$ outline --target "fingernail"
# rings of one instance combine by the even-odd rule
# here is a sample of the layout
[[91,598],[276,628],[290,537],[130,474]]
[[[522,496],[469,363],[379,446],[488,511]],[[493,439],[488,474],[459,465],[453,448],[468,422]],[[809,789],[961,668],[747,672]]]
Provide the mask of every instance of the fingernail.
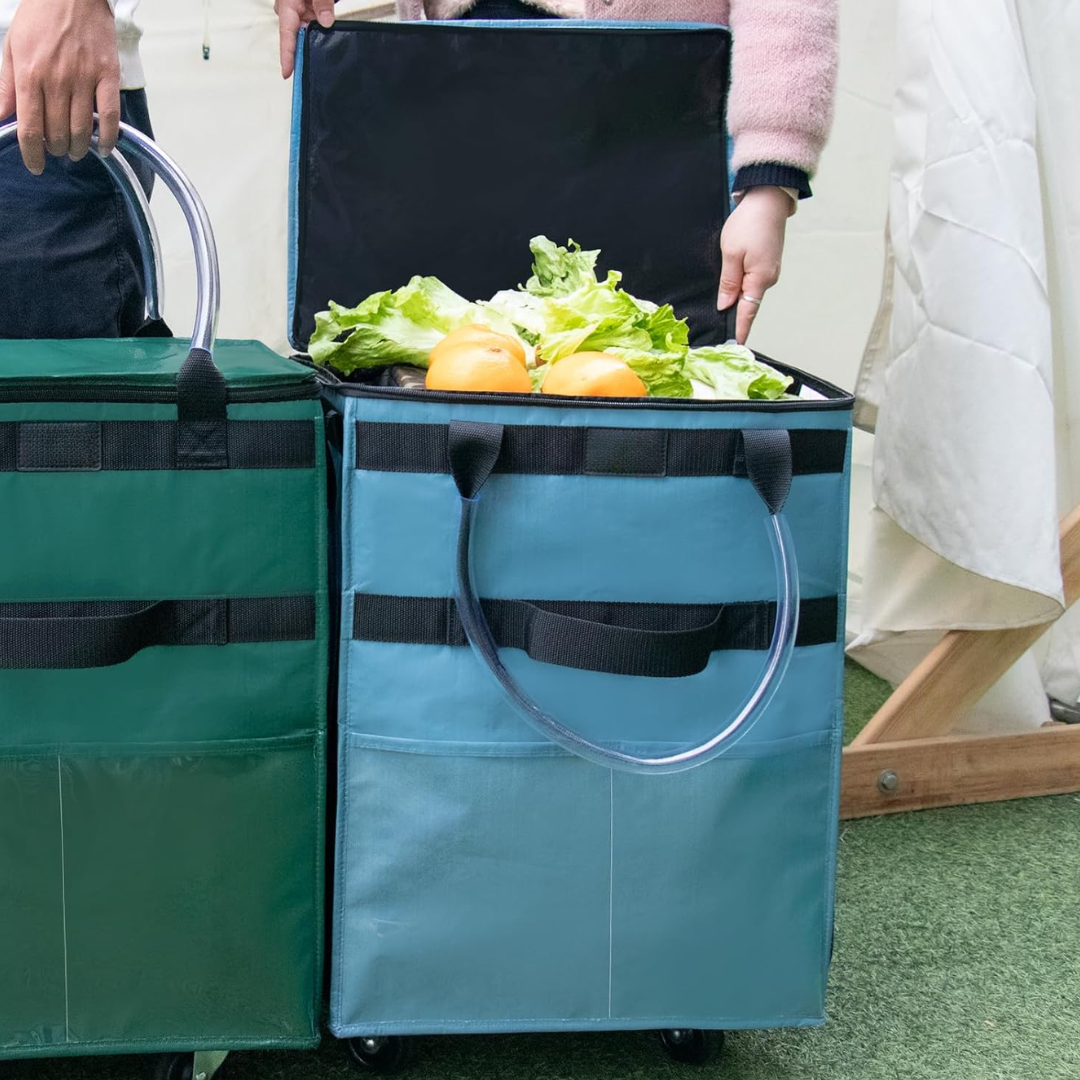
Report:
[[728,310],[736,300],[735,294],[724,292],[719,293],[717,308],[721,311]]
[[328,29],[332,27],[334,22],[334,17],[332,12],[323,10],[318,16],[318,23],[324,28]]

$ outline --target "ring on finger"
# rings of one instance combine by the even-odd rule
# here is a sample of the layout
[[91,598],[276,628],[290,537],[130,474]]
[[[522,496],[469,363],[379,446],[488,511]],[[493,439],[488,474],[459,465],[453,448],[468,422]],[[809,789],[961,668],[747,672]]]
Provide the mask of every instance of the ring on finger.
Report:
[[743,294],[741,298],[744,301],[751,304],[756,307],[760,306],[762,302],[762,298],[753,297],[747,294]]

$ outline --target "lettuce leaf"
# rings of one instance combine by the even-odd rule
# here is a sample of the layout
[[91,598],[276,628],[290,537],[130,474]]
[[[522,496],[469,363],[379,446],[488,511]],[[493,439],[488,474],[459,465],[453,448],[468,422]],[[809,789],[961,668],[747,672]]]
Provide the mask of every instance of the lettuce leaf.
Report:
[[[316,365],[331,365],[344,375],[360,369],[396,364],[411,364],[426,367],[429,353],[447,333],[471,322],[481,321],[480,307],[457,294],[437,278],[416,276],[403,288],[373,294],[351,310],[331,301],[328,311],[318,313],[315,318],[316,328],[309,344],[309,354]],[[509,324],[505,320],[500,324],[509,332]]]
[[615,347],[605,350],[614,355],[621,357],[644,382],[650,397],[687,398],[693,397],[693,387],[684,370],[686,354],[677,351],[668,353],[642,352]]
[[530,240],[530,248],[534,258],[533,275],[526,284],[525,291],[535,296],[560,296],[567,295],[583,287],[596,284],[595,266],[600,254],[599,250],[583,251],[578,243],[570,239],[566,248],[560,247],[543,235]]
[[606,351],[632,358],[653,394],[660,394],[663,387],[678,392],[673,396],[690,396],[689,382],[679,375],[688,340],[687,322],[676,317],[672,307],[637,299],[620,288],[621,274],[610,270],[603,282],[597,279],[595,268],[599,251],[584,251],[572,240],[564,249],[541,235],[530,242],[534,274],[520,290],[499,292],[482,307],[511,322],[520,336],[536,346],[540,363],[553,363],[580,351]]
[[757,359],[749,348],[730,342],[722,346],[704,347],[690,350],[685,365],[685,373],[693,383],[694,397],[728,399],[773,400],[781,397],[794,380]]

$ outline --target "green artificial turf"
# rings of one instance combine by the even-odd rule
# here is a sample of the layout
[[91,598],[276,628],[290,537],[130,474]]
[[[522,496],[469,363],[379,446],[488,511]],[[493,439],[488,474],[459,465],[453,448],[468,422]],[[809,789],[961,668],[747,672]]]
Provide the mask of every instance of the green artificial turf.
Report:
[[[836,951],[832,972],[828,1026],[819,1030],[732,1033],[720,1064],[690,1069],[668,1063],[650,1033],[416,1039],[412,1080],[710,1080],[1080,1080],[1080,795],[1065,796],[866,819],[841,826]],[[343,1047],[327,1036],[320,1052],[234,1054],[220,1074],[222,1080],[329,1080],[360,1076],[349,1064]],[[0,1063],[1,1080],[133,1080],[154,1075],[151,1059],[113,1059]],[[873,676],[848,668],[850,726],[857,731],[888,692]]]

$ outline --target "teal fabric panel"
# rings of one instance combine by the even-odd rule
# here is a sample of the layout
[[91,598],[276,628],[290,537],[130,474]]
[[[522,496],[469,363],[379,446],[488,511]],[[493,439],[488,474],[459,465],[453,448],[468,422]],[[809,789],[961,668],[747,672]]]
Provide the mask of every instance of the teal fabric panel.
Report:
[[[787,1026],[816,1019],[823,1014],[829,943],[827,895],[832,876],[831,852],[826,840],[835,824],[829,817],[833,741],[826,735],[770,744],[755,756],[734,754],[695,770],[662,779],[612,773],[612,1007],[614,1014],[662,1016],[684,1025],[699,1019],[706,1028],[718,1017],[737,1017]],[[658,913],[663,913],[664,933],[657,933]]]
[[[519,1021],[526,1031],[534,1018],[553,1014],[584,1018],[594,1016],[606,998],[608,801],[596,769],[561,757],[481,757],[383,752],[345,742],[348,773],[341,791],[343,892],[338,899],[348,935],[335,978],[335,1034],[381,1029],[383,1022],[404,1030],[444,1030],[453,1023],[465,1030],[491,1016]],[[508,828],[507,807],[529,806]]]
[[[342,687],[340,722],[351,732],[433,743],[536,742],[540,736],[508,706],[469,648],[352,641],[347,644],[347,680]],[[706,671],[689,679],[634,678],[541,664],[518,650],[504,650],[504,663],[542,707],[596,739],[629,744],[653,743],[679,745],[708,737],[739,707],[760,676],[766,653],[751,651],[714,652]],[[757,742],[832,730],[837,708],[835,666],[842,661],[842,643],[797,649],[780,695],[745,739]]]
[[[843,473],[795,476],[785,512],[795,537],[803,596],[840,598],[836,643],[798,648],[780,691],[759,723],[732,752],[692,772],[660,777],[625,775],[585,763],[544,742],[511,711],[469,648],[352,641],[352,604],[358,591],[408,596],[453,596],[459,498],[449,475],[357,471],[355,422],[447,423],[458,418],[498,423],[663,428],[821,427],[850,431],[849,411],[808,406],[789,411],[587,407],[438,401],[384,394],[334,399],[343,416],[341,531],[340,761],[331,1029],[338,1035],[686,1027],[730,1028],[820,1024],[830,952],[841,727],[842,614],[846,575],[848,465]],[[650,478],[495,474],[481,493],[473,556],[481,595],[504,598],[712,603],[775,598],[776,588],[762,505],[748,480],[730,477]],[[701,740],[720,728],[760,677],[765,652],[732,650],[715,653],[705,671],[686,679],[631,678],[540,664],[517,650],[503,650],[503,661],[535,701],[586,736],[645,754]]]
[[[697,477],[648,480],[617,477],[494,475],[483,488],[477,517],[474,556],[478,587],[484,597],[599,599],[671,603],[752,600],[775,594],[775,573],[766,531],[767,511],[746,479]],[[458,496],[451,476],[365,472],[355,475],[348,506],[355,528],[347,534],[353,571],[344,583],[349,590],[397,595],[445,596],[454,592]],[[801,589],[806,596],[834,596],[841,587],[841,513],[846,482],[844,475],[795,476],[787,509],[798,550]]]

